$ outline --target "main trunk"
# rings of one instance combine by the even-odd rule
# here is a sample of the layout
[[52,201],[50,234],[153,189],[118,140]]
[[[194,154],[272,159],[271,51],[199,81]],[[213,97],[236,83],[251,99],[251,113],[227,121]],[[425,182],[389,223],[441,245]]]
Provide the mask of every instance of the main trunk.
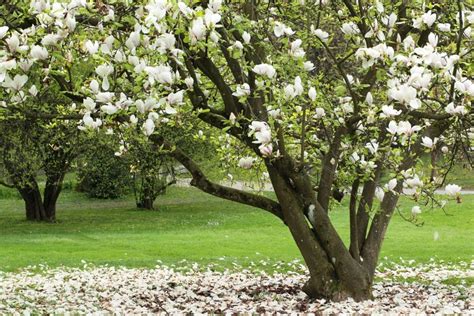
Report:
[[47,216],[49,221],[55,221],[56,217],[56,207],[57,201],[62,189],[62,185],[64,174],[54,177],[48,177],[45,187],[44,192],[44,201],[43,205]]
[[302,288],[308,296],[312,298],[322,298],[337,301],[343,300],[350,297],[358,301],[369,299],[371,295],[371,279],[365,269],[359,264],[344,265],[341,269],[341,263],[340,261],[344,254],[339,253],[328,255],[327,246],[328,241],[323,242],[309,224],[304,212],[305,208],[302,197],[303,193],[299,194],[284,178],[280,176],[276,170],[269,168],[271,179],[278,199],[281,205],[285,221],[300,251],[309,270],[310,278]]

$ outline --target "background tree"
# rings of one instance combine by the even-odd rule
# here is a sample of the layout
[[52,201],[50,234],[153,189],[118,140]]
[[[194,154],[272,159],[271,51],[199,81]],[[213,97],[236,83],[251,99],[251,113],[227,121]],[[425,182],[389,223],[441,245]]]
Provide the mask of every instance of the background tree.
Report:
[[85,193],[92,198],[113,199],[118,198],[128,193],[132,183],[132,176],[130,172],[130,165],[129,161],[122,159],[115,154],[119,146],[117,139],[112,135],[107,135],[104,133],[91,133],[88,138],[88,144],[78,160],[77,167],[77,190]]
[[[30,11],[35,17],[35,31],[25,28],[20,43],[36,61],[50,55],[59,56],[48,66],[61,73],[64,64],[86,59],[95,70],[85,79],[65,87],[69,93],[83,99],[79,110],[82,117],[81,128],[140,126],[149,139],[168,152],[189,170],[193,178],[191,184],[213,195],[264,209],[278,217],[287,225],[309,269],[310,277],[304,288],[308,295],[338,300],[350,296],[357,300],[368,299],[376,265],[386,230],[402,194],[421,204],[433,201],[433,191],[437,185],[420,172],[421,155],[432,150],[440,139],[449,148],[464,148],[472,142],[472,99],[474,95],[471,42],[473,15],[469,3],[460,0],[440,6],[434,1],[422,5],[404,1],[300,1],[268,2],[240,1],[224,4],[218,0],[187,3],[157,0],[123,5],[91,4],[76,0],[68,3],[33,1]],[[230,136],[223,139],[222,150],[231,154],[241,167],[249,169],[256,165],[264,165],[278,200],[220,185],[209,180],[192,158],[165,137],[154,132],[157,126],[192,126],[198,121],[205,122],[208,126]],[[335,189],[349,188],[350,244],[347,248],[328,215]],[[29,87],[19,75],[28,72],[13,66],[6,71],[5,85],[11,100],[6,108],[14,109],[21,92]],[[8,48],[4,47],[3,56],[16,59],[22,56],[8,45],[19,31],[6,28],[4,32]],[[33,44],[46,36],[58,36],[58,44],[38,47]],[[316,51],[323,67],[318,67],[307,58],[307,51]],[[447,191],[459,201],[459,187],[450,184]],[[52,114],[43,112],[30,115],[38,119]],[[70,118],[69,113],[56,113],[56,117]],[[325,76],[328,70],[338,76]]]
[[[2,132],[0,136],[0,166],[2,177],[0,184],[16,189],[24,200],[27,220],[54,221],[56,217],[56,203],[62,188],[64,177],[69,168],[72,161],[77,153],[78,130],[74,127],[67,127],[63,122],[55,127],[54,123],[19,119],[9,119],[0,121]],[[44,190],[38,181],[41,175],[45,176]]]
[[154,207],[154,202],[158,196],[166,193],[166,188],[175,183],[176,183],[174,165],[175,163],[173,159],[165,154],[158,151],[147,142],[141,142],[137,140],[131,144],[127,153],[131,163],[130,167],[133,180],[133,189],[137,207],[152,210]]

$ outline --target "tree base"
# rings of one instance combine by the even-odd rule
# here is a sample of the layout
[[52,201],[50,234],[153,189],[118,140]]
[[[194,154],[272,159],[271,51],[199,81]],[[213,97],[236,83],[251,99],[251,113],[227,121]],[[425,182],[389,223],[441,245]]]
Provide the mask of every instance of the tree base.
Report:
[[315,281],[311,278],[304,284],[302,289],[310,298],[315,299],[324,299],[336,302],[342,301],[346,300],[350,298],[356,301],[361,301],[368,300],[372,298],[371,291],[371,286],[363,287],[357,286],[357,288],[344,287],[341,283],[336,280],[333,280],[332,285],[323,287],[322,288],[320,283]]

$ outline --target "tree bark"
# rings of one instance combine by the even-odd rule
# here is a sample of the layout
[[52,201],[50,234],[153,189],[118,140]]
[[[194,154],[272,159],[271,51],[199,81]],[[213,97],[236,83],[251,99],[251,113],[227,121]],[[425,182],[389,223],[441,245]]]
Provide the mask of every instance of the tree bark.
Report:
[[44,191],[44,201],[43,203],[47,218],[50,221],[55,221],[56,217],[56,207],[57,201],[62,189],[62,185],[64,177],[64,173],[59,175],[48,177],[47,179]]
[[[284,219],[304,259],[310,274],[310,278],[302,288],[310,298],[323,298],[338,301],[346,299],[350,297],[359,301],[370,298],[371,288],[370,278],[364,267],[351,258],[347,249],[335,247],[339,240],[331,240],[331,234],[327,234],[316,221],[321,220],[321,215],[327,216],[320,205],[313,206],[310,211],[319,215],[308,214],[309,223],[305,215],[305,203],[301,198],[304,194],[291,185],[291,181],[282,176],[287,170],[281,172],[268,163],[267,168],[276,194],[281,206]],[[347,263],[348,257],[351,262]],[[313,230],[309,224],[311,222]]]
[[46,213],[44,207],[42,200],[40,191],[36,183],[34,185],[18,189],[25,203],[25,208],[26,216],[27,220],[34,221],[42,221],[47,219]]

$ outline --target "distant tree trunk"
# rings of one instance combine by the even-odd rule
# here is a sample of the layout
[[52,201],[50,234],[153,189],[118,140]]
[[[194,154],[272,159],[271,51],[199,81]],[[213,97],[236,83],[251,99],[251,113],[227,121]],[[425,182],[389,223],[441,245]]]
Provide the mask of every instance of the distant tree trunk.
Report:
[[27,220],[36,221],[43,221],[48,219],[43,203],[40,190],[36,182],[34,184],[18,189],[18,190],[22,197],[25,203],[25,208],[26,216]]
[[[164,194],[166,191],[167,187],[175,183],[174,174],[173,172],[169,172],[172,176],[172,180],[168,182],[166,180],[166,176],[164,177],[158,176],[154,174],[150,175],[144,175],[140,176],[140,180],[135,177],[134,181],[135,182],[134,187],[136,200],[136,204],[137,208],[141,208],[150,210],[154,210],[154,202],[158,196]],[[136,183],[140,182],[140,186]]]
[[44,192],[44,201],[43,205],[48,218],[51,221],[55,221],[56,217],[56,207],[57,201],[62,189],[62,184],[64,179],[65,173],[59,173],[53,174],[55,175],[48,176],[45,187]]

